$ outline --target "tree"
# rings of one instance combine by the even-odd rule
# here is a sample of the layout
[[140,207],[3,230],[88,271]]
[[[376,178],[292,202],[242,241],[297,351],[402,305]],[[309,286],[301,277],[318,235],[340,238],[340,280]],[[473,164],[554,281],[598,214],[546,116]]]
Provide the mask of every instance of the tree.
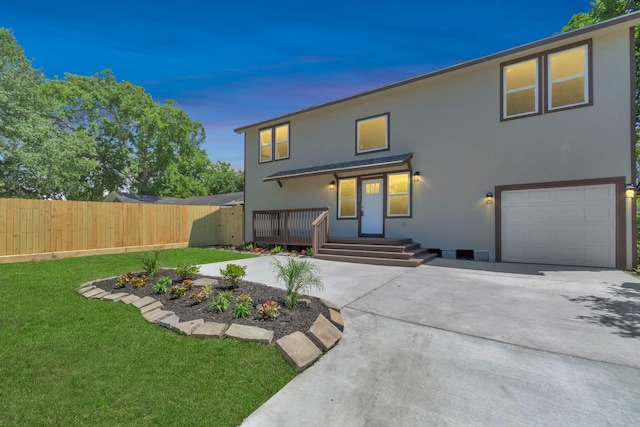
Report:
[[[562,32],[566,32],[619,16],[640,10],[640,0],[594,0],[591,4],[593,9],[588,12],[573,15],[568,24],[562,28]],[[640,76],[640,33],[637,27],[635,33],[636,83],[635,99],[636,109],[636,169],[639,169],[640,163],[640,79],[637,78]]]
[[82,190],[82,177],[92,169],[95,165],[84,156],[91,148],[88,140],[81,135],[71,135],[58,131],[47,115],[48,106],[40,91],[44,77],[40,71],[33,68],[31,62],[25,57],[23,49],[18,45],[13,34],[7,30],[0,27],[0,197],[46,198],[58,198],[75,195]]
[[235,192],[239,192],[244,190],[244,172],[232,169],[230,163],[219,161],[217,161],[211,165],[207,172],[206,182],[207,194],[221,194]]
[[242,190],[244,174],[230,169],[230,165],[222,162],[212,163],[201,146],[205,139],[203,125],[193,120],[171,100],[161,104],[154,101],[144,88],[125,81],[119,81],[108,69],[88,77],[66,73],[63,79],[46,80],[40,70],[35,70],[10,31],[0,28],[0,197],[59,198],[90,200],[102,200],[110,191],[123,190],[152,195],[186,197]]
[[211,164],[204,151],[200,147],[206,137],[201,123],[194,122],[172,100],[160,105],[141,87],[125,81],[118,81],[108,69],[92,76],[66,74],[64,79],[48,81],[45,85],[47,97],[55,100],[54,116],[59,129],[72,133],[86,135],[94,141],[96,148],[94,159],[98,166],[88,178],[92,186],[85,198],[99,200],[107,193],[121,189],[144,194],[184,197],[208,194],[203,178]]

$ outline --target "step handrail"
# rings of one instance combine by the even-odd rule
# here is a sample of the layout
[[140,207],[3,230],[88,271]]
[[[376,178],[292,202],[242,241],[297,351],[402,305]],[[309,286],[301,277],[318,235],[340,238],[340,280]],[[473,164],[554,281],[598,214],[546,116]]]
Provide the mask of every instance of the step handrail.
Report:
[[317,218],[311,223],[312,229],[312,241],[313,257],[317,254],[319,250],[328,240],[329,228],[329,224],[328,217],[329,211],[327,210],[319,214]]

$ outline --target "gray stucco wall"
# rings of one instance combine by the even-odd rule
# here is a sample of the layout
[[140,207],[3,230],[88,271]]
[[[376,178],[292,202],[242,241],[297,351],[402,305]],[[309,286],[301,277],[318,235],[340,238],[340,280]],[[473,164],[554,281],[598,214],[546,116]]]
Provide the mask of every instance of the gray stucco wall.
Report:
[[[358,220],[336,220],[336,192],[327,186],[335,178],[329,175],[283,181],[283,188],[274,182],[262,182],[262,178],[275,172],[329,163],[412,152],[412,170],[420,172],[421,180],[413,183],[412,218],[389,218],[385,220],[385,236],[390,237],[410,237],[424,246],[445,249],[489,249],[492,261],[495,256],[495,205],[484,204],[485,194],[497,186],[518,184],[625,176],[628,183],[632,180],[630,145],[630,67],[628,26],[615,26],[577,37],[455,71],[290,117],[290,159],[258,165],[258,127],[250,129],[245,134],[246,176],[245,201],[245,240],[251,240],[253,210],[316,207],[330,207],[330,234],[337,236],[358,236]],[[582,40],[593,39],[593,106],[500,122],[500,63]],[[355,121],[361,118],[390,112],[390,151],[355,156]]]

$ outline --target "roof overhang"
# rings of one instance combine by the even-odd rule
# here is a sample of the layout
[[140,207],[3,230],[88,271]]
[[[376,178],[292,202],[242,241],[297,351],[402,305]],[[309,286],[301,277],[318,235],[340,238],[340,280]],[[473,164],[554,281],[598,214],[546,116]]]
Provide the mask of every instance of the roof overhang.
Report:
[[630,25],[640,24],[640,10],[632,13],[627,14],[616,17],[581,28],[552,36],[544,39],[519,46],[441,69],[370,90],[289,113],[251,124],[238,127],[233,131],[239,134],[244,133],[252,128],[286,120],[291,117],[373,94],[445,74],[477,65],[486,62],[499,59],[526,50],[539,47],[573,37],[589,34],[599,30],[621,24]]
[[279,182],[288,179],[300,178],[318,175],[332,174],[338,177],[339,174],[351,174],[376,169],[388,169],[401,167],[406,165],[407,170],[411,169],[410,161],[414,153],[405,153],[402,154],[377,158],[372,158],[338,163],[328,164],[278,172],[263,178],[263,182],[274,181]]

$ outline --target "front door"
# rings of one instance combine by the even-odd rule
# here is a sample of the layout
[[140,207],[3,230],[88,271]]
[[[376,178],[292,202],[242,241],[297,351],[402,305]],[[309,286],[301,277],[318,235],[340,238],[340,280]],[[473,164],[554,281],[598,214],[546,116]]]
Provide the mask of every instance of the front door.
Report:
[[360,233],[363,235],[383,235],[383,221],[384,217],[383,212],[383,178],[363,180],[361,183],[361,202]]

